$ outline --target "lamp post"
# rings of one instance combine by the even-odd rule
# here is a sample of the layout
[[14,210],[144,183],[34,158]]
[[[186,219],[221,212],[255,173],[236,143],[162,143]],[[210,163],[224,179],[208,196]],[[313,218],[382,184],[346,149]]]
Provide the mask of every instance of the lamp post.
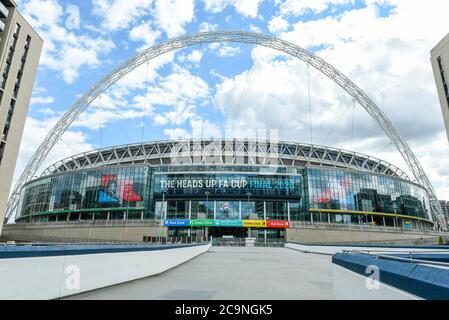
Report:
[[209,196],[211,193],[207,191],[205,192],[206,198],[206,216],[208,219],[208,213],[209,207],[208,209],[209,201]]
[[[165,192],[162,192],[162,199],[161,208],[162,218],[165,222],[166,216],[166,210],[164,210],[165,198]],[[164,226],[164,223],[162,223],[161,226],[160,234],[159,235],[161,239],[163,235]],[[167,232],[167,239],[168,237],[168,230]]]
[[[252,194],[249,192],[246,193],[247,199],[247,210],[249,210],[249,206],[250,198]],[[250,218],[249,214],[248,217],[249,218]]]
[[[247,205],[247,210],[249,210],[249,206],[250,196],[253,195],[249,192],[247,193],[246,194],[248,198]],[[249,228],[248,231],[248,237],[251,237],[251,228]],[[248,219],[250,219],[250,216],[248,216]]]
[[[208,213],[209,209],[208,207],[209,205],[209,195],[212,194],[208,191],[205,192],[206,198],[206,218],[209,219]],[[204,231],[204,236],[206,237],[209,235],[206,235],[206,229],[207,229],[205,226]]]
[[167,211],[166,209],[167,207],[165,205],[165,192],[162,193],[162,198],[161,211],[163,215],[164,220],[165,219],[167,218],[166,215]]

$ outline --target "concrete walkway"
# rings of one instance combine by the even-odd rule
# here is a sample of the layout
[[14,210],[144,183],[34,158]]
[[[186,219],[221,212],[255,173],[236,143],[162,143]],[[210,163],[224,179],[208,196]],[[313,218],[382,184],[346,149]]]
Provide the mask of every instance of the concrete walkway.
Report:
[[284,248],[261,248],[213,247],[210,252],[204,254],[186,263],[159,275],[70,297],[70,299],[131,299],[135,300],[144,299],[154,300],[161,299],[178,299],[182,300],[193,299],[254,299],[258,300],[285,299],[333,299],[332,274],[332,265],[330,256],[307,254]]

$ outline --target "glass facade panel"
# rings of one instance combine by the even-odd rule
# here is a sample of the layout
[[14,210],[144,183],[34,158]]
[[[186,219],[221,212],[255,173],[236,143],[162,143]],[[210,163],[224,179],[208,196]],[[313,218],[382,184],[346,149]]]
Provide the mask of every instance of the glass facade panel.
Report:
[[[188,172],[188,170],[198,170],[198,166],[153,167],[140,165],[68,172],[39,179],[30,183],[22,190],[19,205],[19,218],[29,217],[26,221],[37,221],[53,219],[60,221],[91,220],[183,219],[252,220],[287,220],[304,222],[346,224],[374,224],[404,228],[417,226],[387,216],[394,214],[430,220],[430,202],[426,191],[413,183],[387,176],[345,170],[322,168],[305,168],[301,171],[297,168],[291,173],[266,175],[257,172],[257,167],[248,167],[242,173],[225,166],[202,166],[202,172]],[[219,168],[229,173],[212,173]]]
[[172,200],[168,201],[167,214],[167,219],[188,219],[189,215],[189,201],[170,201]]
[[[241,218],[244,220],[249,220],[257,216],[256,206],[256,202],[250,201],[242,201],[241,204]],[[263,212],[263,206],[262,208],[262,214]]]
[[191,215],[191,219],[214,219],[214,201],[210,200],[200,200],[198,201],[194,200],[190,202],[192,207]]
[[266,219],[269,220],[288,220],[287,203],[288,202],[274,201],[267,201],[265,205],[266,205]]
[[216,212],[216,219],[219,220],[238,220],[240,216],[239,213],[239,202],[237,201],[217,201]]
[[148,168],[144,167],[126,167],[122,168],[112,168],[68,173],[38,180],[28,185],[22,202],[20,216],[35,214],[41,214],[51,212],[74,212],[89,209],[96,211],[111,209],[117,210],[117,214],[114,217],[120,216],[120,210],[123,213],[129,211],[142,211],[147,207],[148,191]]
[[[395,214],[411,216],[430,220],[430,201],[425,190],[409,182],[384,176],[379,176],[340,170],[318,169],[307,169],[308,191],[308,203],[311,209],[322,210],[349,211],[360,211],[370,213],[380,213]],[[340,221],[339,218],[335,217],[336,221]]]

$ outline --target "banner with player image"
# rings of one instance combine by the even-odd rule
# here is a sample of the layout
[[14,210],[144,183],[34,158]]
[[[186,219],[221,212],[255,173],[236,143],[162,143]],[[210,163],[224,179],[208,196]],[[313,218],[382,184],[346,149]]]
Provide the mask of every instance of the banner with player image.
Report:
[[103,203],[123,203],[138,202],[143,200],[143,197],[137,193],[134,189],[134,183],[132,179],[124,179],[118,180],[117,176],[112,174],[106,174],[101,177],[101,189],[98,196],[98,202]]

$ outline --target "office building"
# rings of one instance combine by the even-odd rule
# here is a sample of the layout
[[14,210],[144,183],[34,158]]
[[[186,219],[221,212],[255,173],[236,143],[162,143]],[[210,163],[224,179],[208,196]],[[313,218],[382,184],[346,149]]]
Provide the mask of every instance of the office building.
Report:
[[[7,202],[15,169],[18,154],[32,93],[43,43],[42,39],[17,10],[14,0],[0,0],[0,126],[0,221],[3,222]],[[0,233],[2,227],[0,222]]]
[[431,61],[436,83],[438,92],[439,100],[441,105],[446,131],[449,140],[449,77],[449,33],[445,38],[438,43],[436,47],[432,49],[431,54]]

